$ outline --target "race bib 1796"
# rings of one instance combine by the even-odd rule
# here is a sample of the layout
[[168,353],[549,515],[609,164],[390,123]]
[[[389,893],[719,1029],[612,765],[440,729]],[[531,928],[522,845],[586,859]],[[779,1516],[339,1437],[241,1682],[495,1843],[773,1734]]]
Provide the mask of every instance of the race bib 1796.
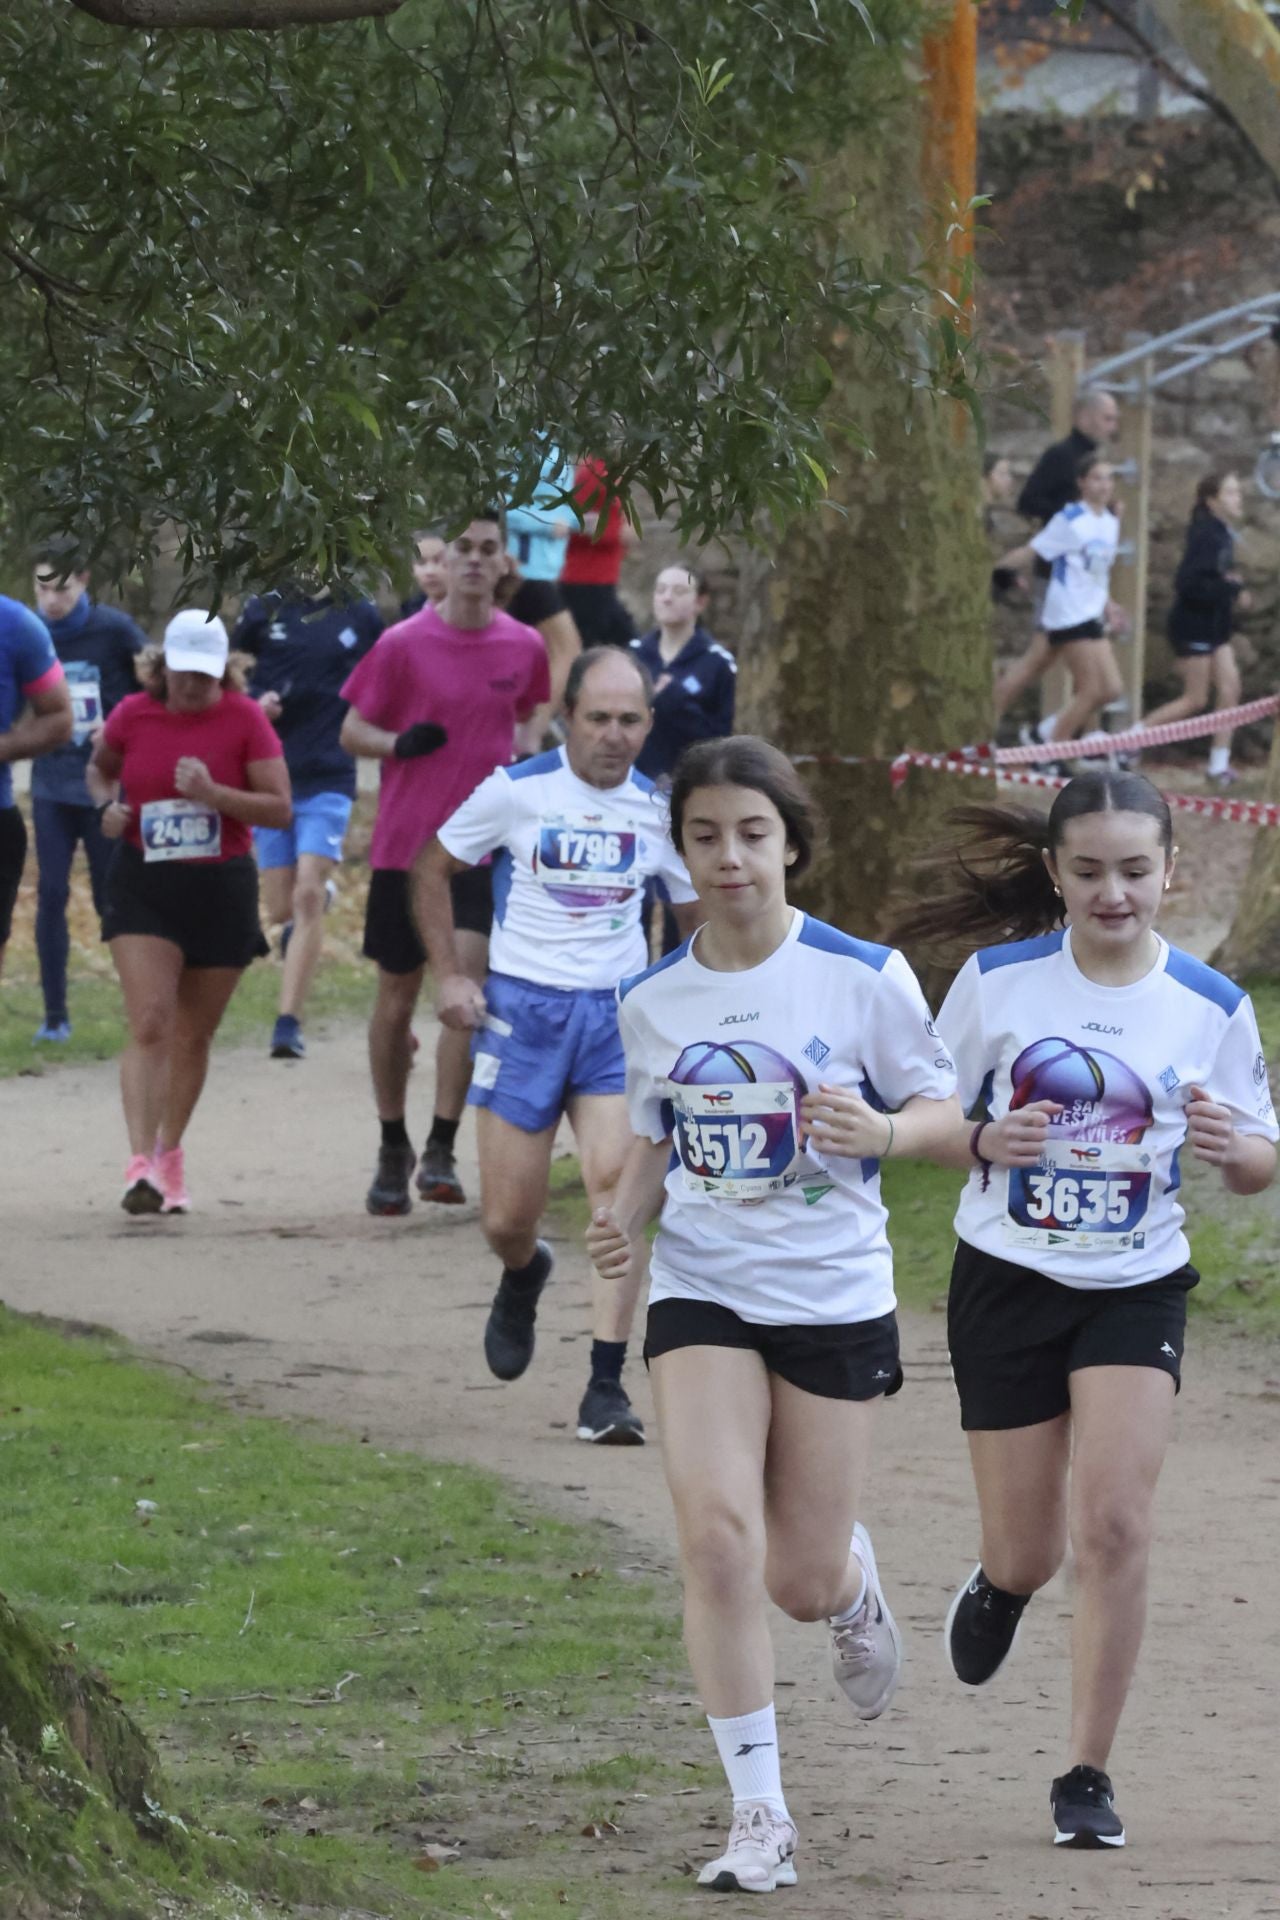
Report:
[[545,819],[540,824],[536,869],[538,879],[547,887],[590,890],[632,890],[641,883],[637,867],[637,832],[606,827],[603,823],[568,814]]

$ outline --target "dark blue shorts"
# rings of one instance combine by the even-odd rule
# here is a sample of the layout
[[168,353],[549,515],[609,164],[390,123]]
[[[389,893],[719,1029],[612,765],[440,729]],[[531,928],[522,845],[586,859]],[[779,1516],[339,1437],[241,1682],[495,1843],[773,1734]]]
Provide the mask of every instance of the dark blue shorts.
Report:
[[490,1109],[521,1130],[535,1134],[557,1123],[572,1095],[623,1094],[625,1087],[625,1066],[614,990],[568,990],[545,987],[510,976],[491,974],[484,985],[488,1015],[472,1044],[473,1071],[468,1103]]

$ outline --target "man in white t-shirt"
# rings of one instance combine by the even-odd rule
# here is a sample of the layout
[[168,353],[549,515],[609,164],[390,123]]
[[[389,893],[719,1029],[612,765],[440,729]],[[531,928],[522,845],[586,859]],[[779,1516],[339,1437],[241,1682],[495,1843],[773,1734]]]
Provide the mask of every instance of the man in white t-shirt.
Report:
[[[565,689],[565,746],[492,774],[441,826],[413,869],[413,908],[437,981],[437,1013],[446,1026],[475,1030],[470,1104],[476,1106],[484,1231],[504,1268],[485,1332],[485,1356],[494,1375],[510,1381],[524,1373],[532,1356],[537,1302],[552,1268],[552,1252],[536,1231],[546,1201],[553,1143],[562,1115],[574,1129],[591,1206],[608,1205],[631,1140],[615,995],[618,982],[648,961],[641,913],[645,883],[652,876],[664,881],[683,935],[697,923],[696,897],[669,837],[665,798],[633,765],[652,724],[652,684],[644,667],[621,649],[601,646],[578,656]],[[596,1277],[591,1377],[577,1417],[580,1440],[640,1445],[645,1435],[620,1383],[632,1308]],[[495,908],[489,975],[482,991],[457,964],[449,878],[493,853]]]
[[1062,508],[1031,540],[1002,557],[998,565],[1015,571],[1039,558],[1052,566],[1040,621],[1050,648],[1065,664],[1072,681],[1072,697],[1065,707],[1040,725],[1039,738],[1066,742],[1096,726],[1103,708],[1123,694],[1123,683],[1107,631],[1108,623],[1120,617],[1110,598],[1110,576],[1119,543],[1120,521],[1111,508],[1115,487],[1114,468],[1103,456],[1087,455],[1079,466],[1079,499]]

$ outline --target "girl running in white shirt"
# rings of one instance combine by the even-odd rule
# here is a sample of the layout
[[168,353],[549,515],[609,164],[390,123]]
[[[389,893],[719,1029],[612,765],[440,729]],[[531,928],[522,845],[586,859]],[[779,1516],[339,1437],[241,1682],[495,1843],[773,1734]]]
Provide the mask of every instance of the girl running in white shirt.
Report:
[[973,1687],[991,1681],[1012,1649],[1027,1602],[1060,1568],[1070,1540],[1075,1564],[1071,1724],[1066,1768],[1051,1786],[1056,1845],[1119,1848],[1126,1838],[1106,1768],[1142,1639],[1153,1503],[1179,1386],[1189,1289],[1198,1282],[1181,1225],[1179,1155],[1218,1167],[1230,1193],[1256,1194],[1273,1179],[1277,1130],[1254,1013],[1247,995],[1221,974],[1162,940],[1153,924],[1174,869],[1173,824],[1163,796],[1142,776],[1102,772],[1071,780],[1046,816],[999,808],[962,809],[967,838],[935,859],[938,891],[899,926],[904,938],[974,946],[988,936],[1007,940],[972,953],[955,980],[937,1024],[956,1061],[967,1120],[936,1158],[969,1171],[956,1218],[958,1241],[948,1306],[951,1360],[978,1493],[982,1558],[954,1598],[946,1623],[947,1652],[958,1679]]
[[1103,457],[1093,453],[1082,460],[1078,469],[1079,499],[1065,507],[1025,544],[1002,556],[996,567],[1015,571],[1039,558],[1052,563],[1040,623],[1050,650],[1064,661],[1072,682],[1072,698],[1058,714],[1040,726],[1040,739],[1066,742],[1096,725],[1103,707],[1123,694],[1123,684],[1107,632],[1107,622],[1121,617],[1110,599],[1110,575],[1119,542],[1120,523],[1111,506],[1115,488],[1114,469]]
[[698,1876],[710,1889],[765,1892],[794,1883],[795,1830],[781,1789],[767,1600],[801,1621],[830,1621],[835,1676],[860,1718],[874,1719],[887,1707],[899,1677],[900,1643],[859,1514],[877,1400],[901,1385],[892,1268],[878,1168],[885,1155],[930,1153],[959,1126],[952,1065],[903,956],[849,937],[787,904],[787,879],[809,867],[816,832],[810,800],[786,757],[761,739],[737,737],[692,746],[678,764],[671,799],[671,828],[707,920],[677,952],[618,988],[633,1143],[611,1212],[597,1211],[587,1241],[599,1274],[622,1281],[645,1254],[644,1229],[660,1210],[645,1344],[679,1532],[688,1655],[734,1800],[728,1848]]

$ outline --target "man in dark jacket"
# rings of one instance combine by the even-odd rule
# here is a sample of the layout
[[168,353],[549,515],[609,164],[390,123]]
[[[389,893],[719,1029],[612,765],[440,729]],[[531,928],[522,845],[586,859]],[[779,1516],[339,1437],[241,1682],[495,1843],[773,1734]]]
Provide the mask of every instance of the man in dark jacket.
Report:
[[1119,408],[1114,395],[1102,389],[1086,389],[1077,397],[1073,410],[1073,425],[1066,437],[1047,446],[1024,484],[1017,502],[1018,513],[1043,525],[1077,497],[1077,481],[1081,459],[1113,441],[1119,429]]
[[32,763],[32,814],[39,871],[36,934],[45,1018],[34,1039],[62,1043],[71,1037],[67,993],[69,942],[67,918],[71,871],[77,844],[84,845],[95,908],[101,911],[106,870],[113,848],[101,831],[100,817],[85,784],[85,768],[106,718],[121,699],[139,690],[133,664],[147,637],[124,610],[94,603],[89,592],[90,574],[74,544],[59,541],[39,551],[34,566],[34,598],[66,676],[73,708],[73,733],[69,742]]
[[656,627],[630,643],[654,680],[654,724],[637,762],[638,770],[660,784],[667,784],[681,752],[691,742],[725,736],[733,732],[736,670],[734,656],[716,642],[699,621],[708,597],[704,578],[683,564],[665,568],[655,583],[653,605]]

